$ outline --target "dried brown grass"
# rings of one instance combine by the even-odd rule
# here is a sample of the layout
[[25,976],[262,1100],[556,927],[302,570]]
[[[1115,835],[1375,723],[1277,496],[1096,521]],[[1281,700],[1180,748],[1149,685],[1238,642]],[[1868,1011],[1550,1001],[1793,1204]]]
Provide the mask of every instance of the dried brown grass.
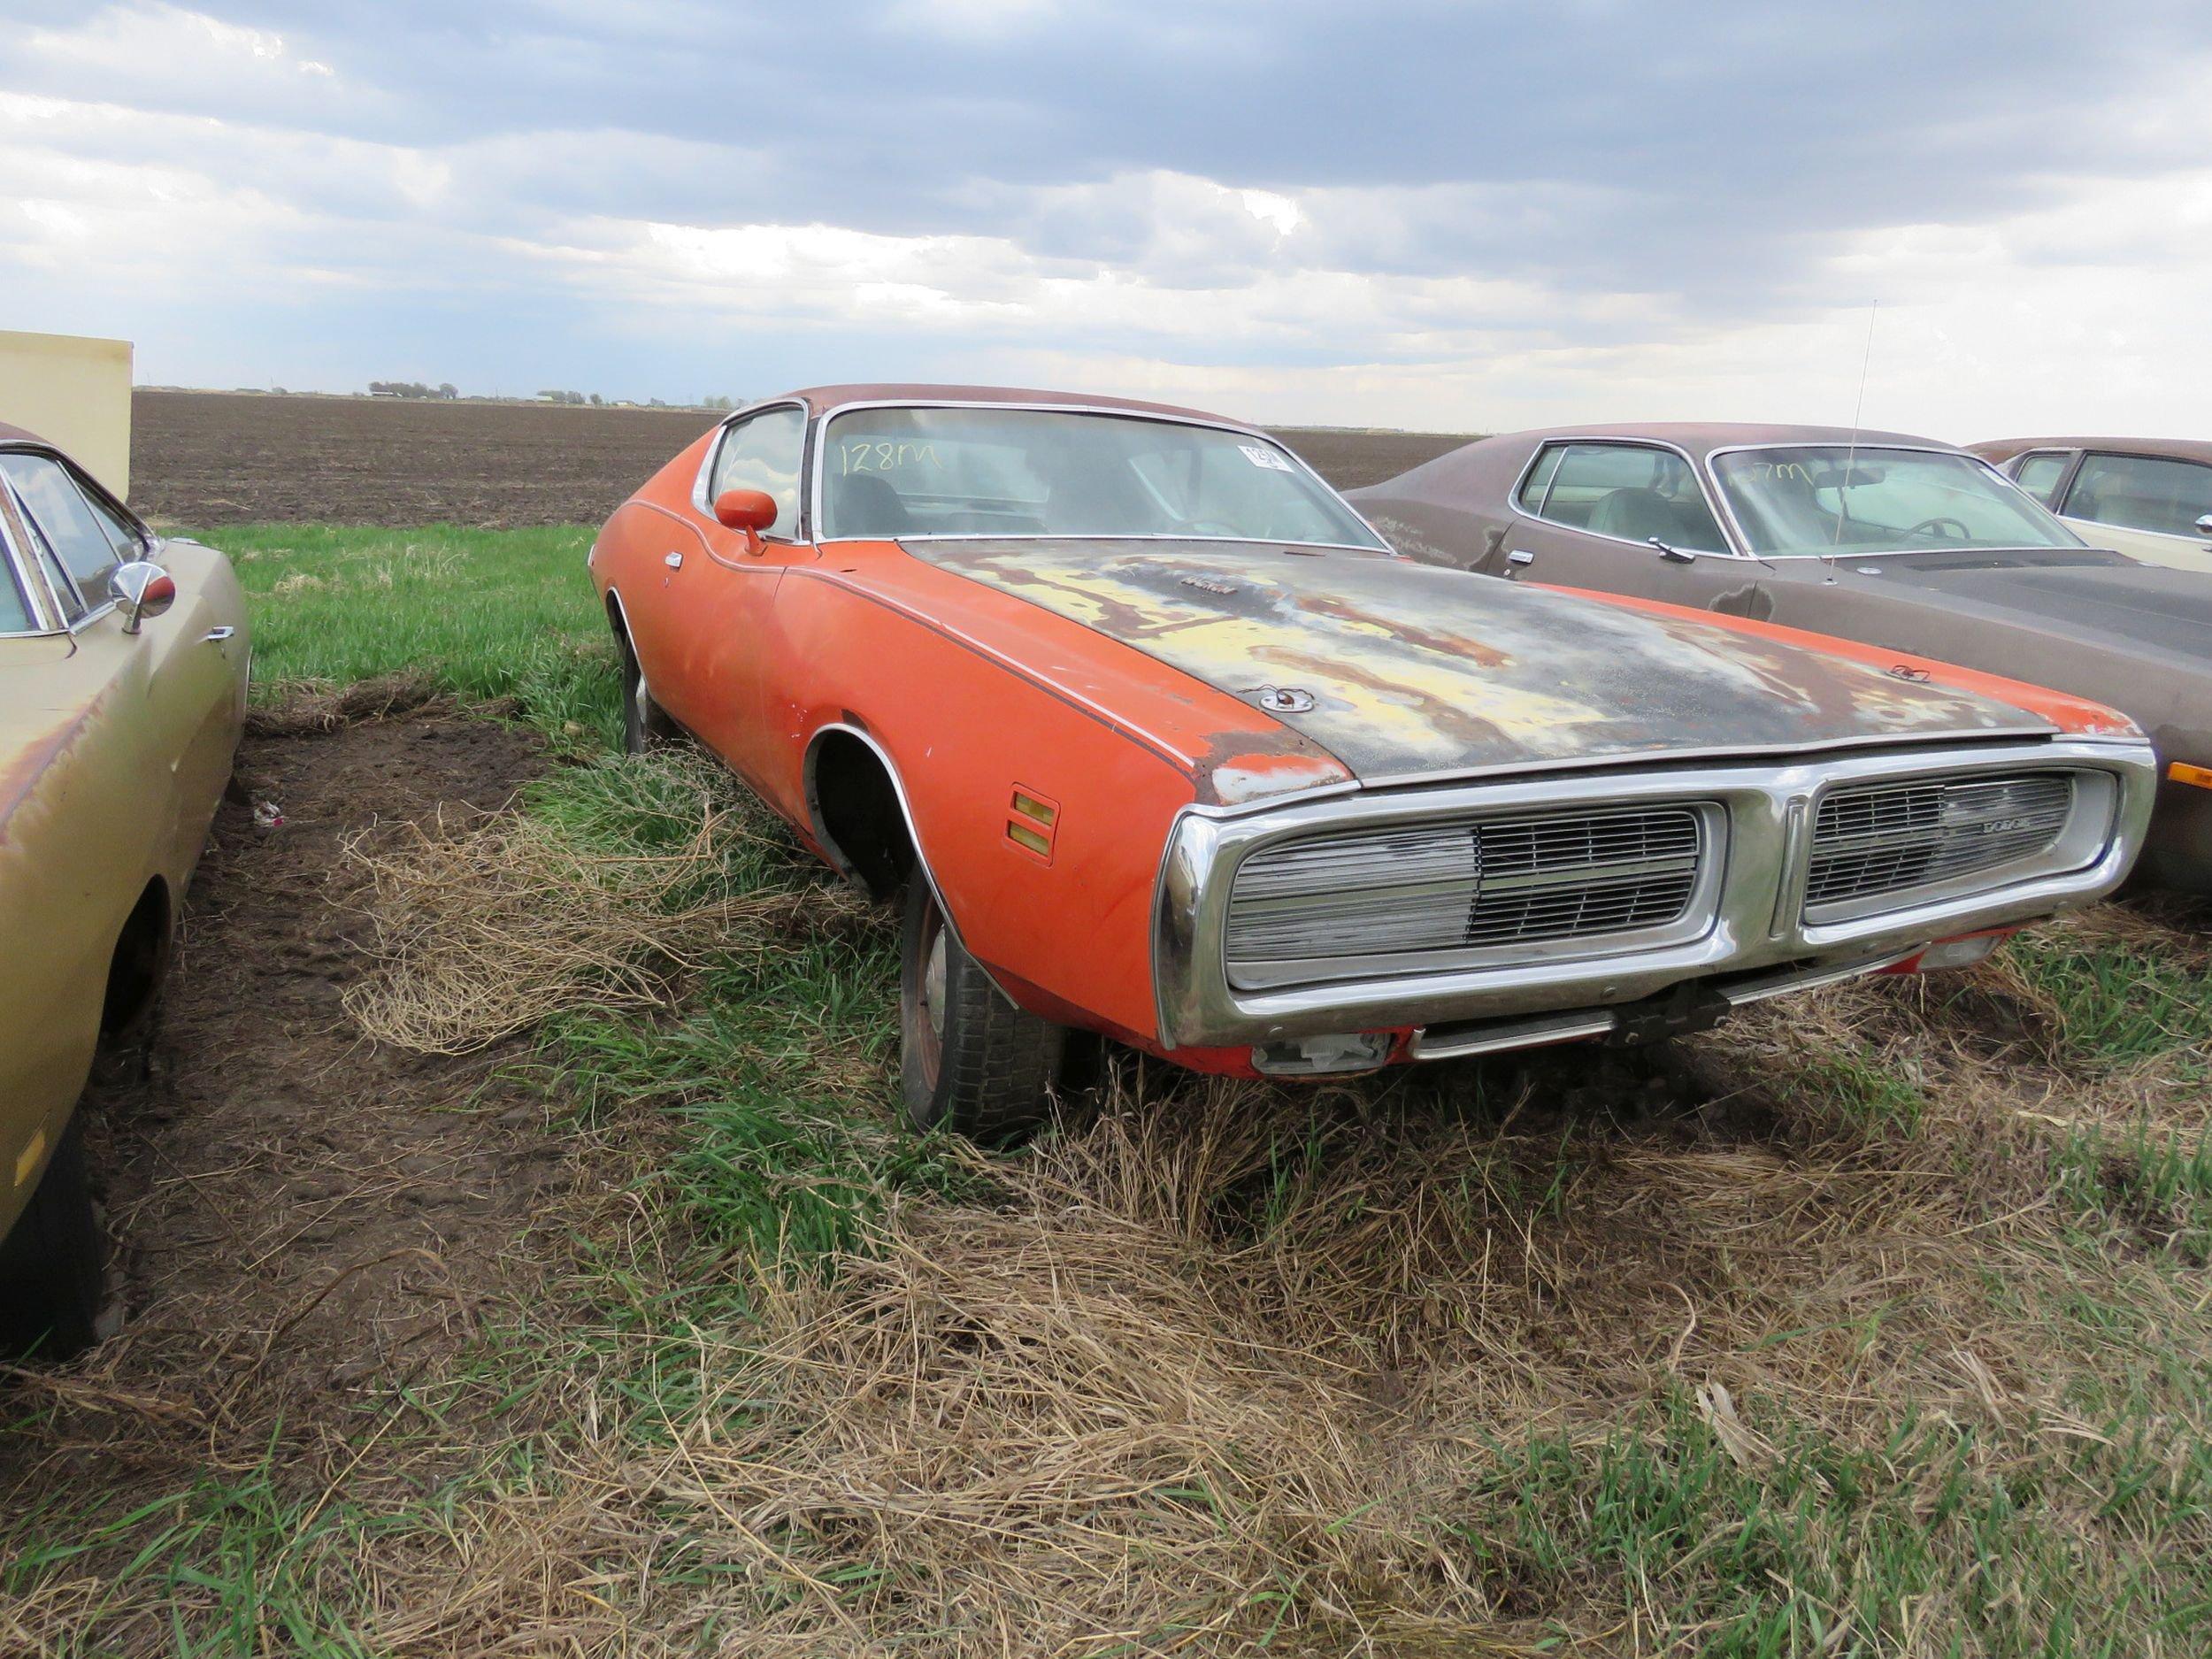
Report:
[[598,854],[548,820],[514,813],[464,814],[360,833],[346,847],[347,858],[365,874],[376,971],[347,989],[343,1007],[368,1037],[420,1052],[457,1056],[485,1048],[568,1007],[641,1008],[667,1005],[679,979],[718,953],[775,950],[795,933],[853,922],[868,908],[857,893],[826,886],[734,891],[713,880],[733,841],[764,835],[755,810],[703,776],[692,796],[695,812],[685,843],[664,854]]
[[[761,1273],[757,1329],[700,1349],[705,1398],[664,1450],[578,1471],[568,1489],[597,1492],[553,1555],[680,1535],[726,1587],[647,1594],[654,1640],[675,1650],[708,1626],[734,1632],[744,1654],[1102,1655],[1115,1652],[1536,1653],[1563,1624],[1606,1647],[1605,1573],[1537,1619],[1524,1589],[1463,1531],[1507,1449],[1539,1433],[1588,1443],[1652,1429],[1657,1402],[1684,1392],[1743,1462],[1770,1460],[1777,1421],[1811,1427],[1840,1446],[1878,1448],[1895,1429],[1900,1402],[1971,1419],[2051,1409],[2063,1366],[1990,1307],[1979,1275],[2042,1271],[2024,1223],[1971,1221],[1945,1200],[1948,1177],[1837,1143],[1808,1149],[1688,1126],[1670,1109],[1628,1125],[1561,1115],[1542,1067],[1502,1115],[1346,1090],[1328,1098],[1247,1084],[1125,1088],[1089,1126],[988,1172],[996,1202],[901,1202],[829,1278]],[[481,1560],[524,1560],[516,1540],[477,1547]]]

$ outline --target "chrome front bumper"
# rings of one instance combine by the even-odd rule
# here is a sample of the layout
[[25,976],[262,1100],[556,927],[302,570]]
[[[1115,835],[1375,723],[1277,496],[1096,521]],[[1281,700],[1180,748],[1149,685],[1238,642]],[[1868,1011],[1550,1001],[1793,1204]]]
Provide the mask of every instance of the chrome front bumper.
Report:
[[[1156,897],[1153,951],[1160,1035],[1164,1047],[1223,1047],[1349,1032],[1415,1028],[1584,1010],[1581,1029],[1532,1029],[1507,1048],[1593,1033],[1611,1024],[1594,1010],[1649,998],[1686,980],[1728,975],[1719,993],[1766,983],[1766,995],[1899,962],[1935,940],[2047,916],[2098,901],[2123,880],[2146,835],[2157,776],[2154,750],[2142,741],[2069,739],[2043,742],[2009,741],[1778,764],[1700,765],[1380,791],[1242,809],[1187,808],[1170,834]],[[1724,813],[1725,835],[1701,928],[1690,937],[1626,950],[1577,940],[1531,944],[1518,959],[1440,972],[1399,973],[1259,989],[1233,986],[1226,968],[1225,923],[1236,869],[1246,856],[1294,837],[1334,829],[1418,824],[1475,812],[1659,801],[1717,803]],[[2109,820],[2099,850],[2078,867],[2008,879],[1980,890],[1906,899],[1898,908],[1819,926],[1803,918],[1813,826],[1823,795],[1842,785],[2029,767],[2098,772],[2110,776]],[[1416,1057],[1480,1050],[1440,1041]]]

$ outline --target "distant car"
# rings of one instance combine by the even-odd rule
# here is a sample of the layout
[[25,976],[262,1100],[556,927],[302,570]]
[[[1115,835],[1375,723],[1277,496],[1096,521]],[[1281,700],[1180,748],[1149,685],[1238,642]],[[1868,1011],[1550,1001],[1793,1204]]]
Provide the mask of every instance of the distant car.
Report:
[[1831,652],[1766,625],[1519,588],[1402,560],[1294,454],[1257,429],[1156,404],[985,388],[845,386],[794,393],[737,412],[688,447],[613,514],[589,557],[620,655],[634,748],[680,725],[726,761],[826,859],[884,897],[903,887],[902,1093],[910,1121],[997,1139],[1040,1118],[1072,1028],[1215,1073],[1316,1076],[1592,1036],[1631,1042],[1708,1024],[1734,1004],[1878,969],[1909,971],[1978,959],[2001,930],[2109,892],[2133,858],[2152,781],[2150,750],[2124,718],[2097,705],[1887,653]]
[[1804,426],[1601,425],[1509,434],[1475,442],[1351,497],[1402,551],[1428,563],[1743,616],[2042,684],[2126,711],[2152,736],[2166,772],[2140,872],[2149,884],[2212,893],[2212,584],[2084,545],[2069,528],[1980,459],[1953,447],[1904,434]]
[[2110,548],[2141,561],[2212,575],[2212,440],[2074,438],[2010,439],[1969,446],[1969,450],[1996,465],[2020,488],[2061,517],[2090,545]]
[[19,429],[0,426],[0,1322],[12,1338],[64,1353],[93,1340],[105,1249],[88,1182],[76,1112],[99,1048],[140,1041],[155,1002],[180,906],[231,769],[243,713],[249,656],[242,595],[227,560],[189,540],[161,540],[59,450]]

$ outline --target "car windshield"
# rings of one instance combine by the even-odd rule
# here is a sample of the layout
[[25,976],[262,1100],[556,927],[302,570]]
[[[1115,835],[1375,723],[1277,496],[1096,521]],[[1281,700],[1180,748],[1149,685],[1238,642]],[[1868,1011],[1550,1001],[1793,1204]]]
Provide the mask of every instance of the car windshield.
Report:
[[1385,549],[1342,500],[1279,446],[1256,435],[1172,421],[1098,413],[1006,408],[887,407],[850,411],[830,421],[821,442],[823,539],[934,534],[1043,537],[1180,536]]
[[1732,451],[1714,456],[1714,473],[1753,554],[1771,557],[1963,549],[2075,548],[2082,545],[2056,518],[2026,495],[1971,457],[1938,452],[1839,444]]

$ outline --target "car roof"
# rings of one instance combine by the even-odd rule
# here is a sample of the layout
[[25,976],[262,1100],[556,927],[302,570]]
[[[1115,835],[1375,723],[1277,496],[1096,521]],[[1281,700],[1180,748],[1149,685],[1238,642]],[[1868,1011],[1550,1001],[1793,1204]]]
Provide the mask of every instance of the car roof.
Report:
[[4,422],[0,422],[0,443],[31,443],[51,449],[58,447],[33,432]]
[[2080,449],[2139,454],[2212,464],[2212,441],[2169,438],[2131,438],[2107,436],[2059,436],[1987,441],[1969,447],[1977,454],[2006,460],[2027,451],[2041,449]]
[[1954,450],[1958,447],[1918,435],[1878,429],[1752,422],[1595,422],[1498,434],[1487,443],[1524,442],[1578,438],[1650,441],[1671,445],[1701,460],[1714,450],[1740,446],[1787,443],[1819,443],[1909,446]]
[[1061,405],[1147,413],[1238,426],[1246,424],[1194,409],[1111,396],[1031,388],[936,383],[850,383],[807,388],[782,396],[804,401],[810,414],[818,415],[841,405],[857,403],[970,403]]

